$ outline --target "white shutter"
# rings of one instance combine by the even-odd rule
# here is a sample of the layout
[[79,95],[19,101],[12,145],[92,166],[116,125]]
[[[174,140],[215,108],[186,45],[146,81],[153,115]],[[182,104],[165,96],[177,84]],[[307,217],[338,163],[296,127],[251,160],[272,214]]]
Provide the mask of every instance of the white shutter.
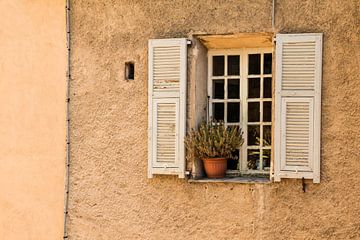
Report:
[[183,179],[185,175],[185,155],[184,138],[186,130],[186,93],[187,59],[187,40],[183,38],[177,39],[155,39],[149,40],[149,47],[148,51],[149,58],[148,63],[149,71],[148,75],[149,121],[148,136],[149,140],[148,173],[149,179],[155,174],[172,174],[177,175]]
[[322,34],[317,33],[313,34],[276,34],[276,74],[275,97],[275,131],[274,180],[279,182],[281,178],[298,178],[313,179],[314,183],[320,183],[320,148],[321,114],[321,83],[322,61]]

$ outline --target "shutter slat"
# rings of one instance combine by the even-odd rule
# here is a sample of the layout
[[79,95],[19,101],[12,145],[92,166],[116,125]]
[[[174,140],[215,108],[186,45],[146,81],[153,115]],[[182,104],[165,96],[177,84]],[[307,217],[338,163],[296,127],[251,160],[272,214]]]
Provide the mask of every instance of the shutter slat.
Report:
[[315,42],[309,42],[305,44],[300,42],[293,42],[289,43],[285,42],[282,45],[282,75],[282,90],[313,90],[315,86],[315,57],[316,47]]
[[157,161],[162,162],[168,162],[175,163],[176,161],[176,119],[177,114],[176,103],[157,103],[156,108],[157,106],[157,123],[156,121],[157,126],[156,130],[157,134],[156,143],[157,148],[156,151],[157,155],[156,157]]
[[160,91],[161,92],[172,91],[170,92],[176,91],[180,91],[181,63],[181,50],[180,52],[181,45],[177,46],[166,47],[158,46],[153,48],[153,62],[154,66],[152,76],[153,74],[153,90],[155,93]]
[[[285,145],[285,165],[291,165],[291,162],[296,161],[302,159],[309,163],[308,159],[310,150],[311,138],[311,111],[311,102],[303,101],[297,101],[293,99],[284,102],[286,111],[285,131],[286,133],[285,142],[284,147]],[[309,165],[301,164],[302,167],[312,167]],[[290,139],[290,142],[287,140]]]

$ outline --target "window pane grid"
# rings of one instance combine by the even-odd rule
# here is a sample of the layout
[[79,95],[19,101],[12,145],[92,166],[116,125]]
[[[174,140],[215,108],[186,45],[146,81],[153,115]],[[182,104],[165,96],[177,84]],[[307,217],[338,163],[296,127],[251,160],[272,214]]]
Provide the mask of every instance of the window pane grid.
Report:
[[[210,95],[210,103],[214,109],[215,103],[223,103],[223,109],[220,113],[222,114],[221,120],[224,121],[225,126],[240,126],[240,116],[238,117],[230,116],[228,111],[229,107],[236,110],[236,102],[241,109],[240,90],[240,87],[237,94],[239,98],[229,98],[229,80],[239,80],[239,88],[240,86],[240,81],[241,77],[240,70],[240,54],[219,54],[215,56],[212,57],[217,57],[217,59],[221,59],[221,63],[223,60],[223,65],[220,66],[219,64],[215,67],[219,67],[221,68],[220,72],[214,69],[214,65],[211,66],[212,70],[212,73],[217,72],[215,73],[223,72],[223,75],[219,75],[215,76],[212,74],[211,78],[212,82],[222,80],[223,82],[223,93],[220,98],[214,98],[213,94]],[[231,76],[229,76],[229,58],[231,58],[231,61],[236,60],[237,56],[239,59],[239,67],[235,66],[233,62],[231,62],[231,67],[233,68]],[[216,114],[213,111],[212,115],[214,118]],[[229,116],[232,121],[228,122]],[[239,116],[241,113],[240,109],[239,109]],[[213,88],[212,93],[215,93]],[[234,72],[240,74],[233,74]],[[234,104],[230,106],[229,104]],[[214,89],[214,85],[212,86]],[[235,120],[239,119],[239,121]]]
[[[209,102],[210,106],[213,110],[210,112],[210,116],[214,117],[215,119],[221,115],[220,119],[224,122],[225,126],[240,126],[241,122],[241,111],[242,111],[240,95],[240,81],[241,77],[240,66],[240,54],[217,54],[218,59],[221,59],[220,62],[223,60],[223,67],[218,63],[216,67],[220,67],[220,70],[214,69],[214,65],[212,64],[210,73],[211,85],[209,85],[213,88],[209,90],[210,101]],[[240,159],[238,158],[235,163],[229,164],[232,166],[227,165],[232,169],[239,168],[239,163]],[[218,83],[218,89],[213,89],[215,88],[214,81],[222,81],[223,85]],[[219,111],[215,112],[215,104],[221,104],[221,107]],[[214,72],[224,74],[217,74],[217,76],[212,76]],[[215,91],[217,94],[218,98],[214,98]],[[228,170],[228,173],[233,172],[235,171],[233,170]],[[239,171],[240,170],[235,170],[238,174]],[[227,160],[230,161],[235,161],[233,160]]]
[[[264,133],[264,126],[271,126],[271,122],[268,121],[264,122],[264,104],[265,102],[269,103],[273,102],[271,98],[264,98],[264,79],[273,77],[271,74],[264,74],[264,53],[259,53],[260,57],[260,75],[247,75],[247,82],[251,81],[255,81],[255,79],[260,79],[260,89],[259,98],[255,98],[248,96],[247,101],[247,107],[250,107],[249,103],[253,103],[251,106],[256,106],[255,103],[259,103],[259,121],[254,121],[250,122],[248,121],[254,119],[248,119],[247,126],[259,126],[259,139],[257,139],[257,146],[247,146],[247,157],[251,157],[251,159],[247,159],[248,172],[256,171],[260,173],[269,171],[269,167],[265,167],[265,159],[264,150],[271,151],[271,146],[266,145]],[[251,71],[258,71],[253,66]],[[254,159],[259,162],[254,164]],[[248,113],[254,110],[248,109]],[[248,70],[252,67],[248,66]],[[256,54],[252,54],[253,57]],[[256,160],[256,156],[259,158]],[[250,55],[247,56],[250,58]],[[265,113],[268,114],[268,112]],[[265,157],[268,158],[268,156]]]
[[[221,112],[225,126],[241,126],[245,133],[244,138],[247,139],[240,150],[239,157],[239,169],[244,173],[251,173],[268,174],[270,169],[271,151],[271,132],[271,108],[268,107],[272,105],[272,87],[270,82],[273,77],[270,69],[269,73],[269,62],[264,63],[265,59],[264,54],[272,54],[267,50],[263,49],[258,52],[244,50],[233,51],[224,50],[224,55],[215,50],[215,55],[209,55],[209,84],[209,105],[210,109],[209,116],[214,118],[214,104],[221,105],[220,114]],[[216,95],[221,98],[213,98],[214,88],[213,84],[214,80],[223,81],[223,95],[219,94],[220,87]],[[252,160],[256,159],[255,168],[248,167],[249,150],[252,151]],[[249,90],[249,81],[259,81],[251,84],[256,88],[252,88],[252,98],[248,98]],[[248,142],[248,126],[253,126],[252,133],[252,142]],[[253,55],[252,60],[255,65],[251,66],[251,70],[253,74],[249,74],[249,54]],[[218,57],[217,62],[215,67],[219,67],[219,70],[213,68],[213,56]],[[252,119],[249,119],[249,110],[252,112]],[[234,113],[240,115],[239,118],[233,116]],[[249,109],[249,103],[253,103],[251,109]],[[265,85],[265,78],[268,78]],[[217,75],[213,76],[214,71]]]

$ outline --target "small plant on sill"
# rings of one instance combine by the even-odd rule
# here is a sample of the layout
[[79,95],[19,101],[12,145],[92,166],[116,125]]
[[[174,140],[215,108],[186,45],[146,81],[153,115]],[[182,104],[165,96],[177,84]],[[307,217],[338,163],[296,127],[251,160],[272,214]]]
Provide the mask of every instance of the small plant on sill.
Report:
[[185,145],[188,152],[203,160],[206,174],[210,178],[221,178],[225,176],[227,165],[227,158],[233,158],[233,152],[243,144],[243,134],[241,130],[238,126],[233,126],[225,127],[224,123],[211,120],[208,124],[204,120],[200,125],[198,129],[192,129],[185,138]]

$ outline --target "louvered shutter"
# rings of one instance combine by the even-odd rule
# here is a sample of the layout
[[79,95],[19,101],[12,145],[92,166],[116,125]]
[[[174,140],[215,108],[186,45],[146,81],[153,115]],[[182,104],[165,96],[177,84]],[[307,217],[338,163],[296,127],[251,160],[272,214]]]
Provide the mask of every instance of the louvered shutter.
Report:
[[275,131],[274,180],[279,182],[281,178],[299,178],[312,179],[316,183],[320,183],[320,142],[321,120],[321,83],[322,61],[322,34],[276,34],[276,74],[275,97]]
[[186,97],[187,55],[187,40],[182,38],[180,39],[157,39],[149,40],[149,47],[148,51],[149,59],[148,63],[149,71],[148,75],[149,119],[148,138],[149,136],[148,176],[151,178],[155,174],[173,174],[183,178],[185,174],[185,154],[184,139],[186,128]]

